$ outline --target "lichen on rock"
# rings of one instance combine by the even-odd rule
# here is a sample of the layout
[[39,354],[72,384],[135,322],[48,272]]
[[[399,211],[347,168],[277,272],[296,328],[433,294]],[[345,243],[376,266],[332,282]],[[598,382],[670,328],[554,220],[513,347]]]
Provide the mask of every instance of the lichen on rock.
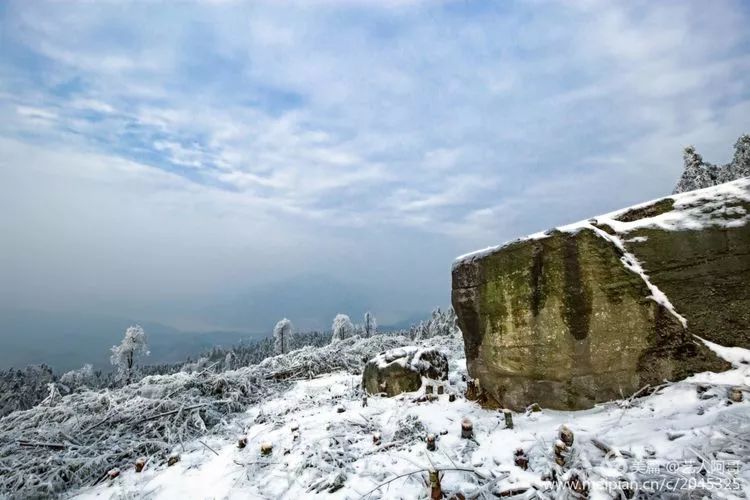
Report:
[[746,179],[699,191],[673,196],[541,234],[459,259],[454,265],[452,299],[464,337],[469,374],[480,382],[487,404],[519,410],[537,401],[541,406],[562,409],[588,408],[596,403],[633,394],[647,384],[657,385],[666,380],[677,380],[700,371],[725,369],[727,365],[696,339],[696,335],[719,344],[750,347],[750,209],[750,182]]
[[438,380],[448,380],[448,361],[446,356],[438,350],[433,348],[420,348],[413,346],[408,346],[386,351],[369,360],[365,365],[362,378],[362,386],[369,394],[385,394],[390,397],[406,392],[413,392],[421,388],[423,378]]

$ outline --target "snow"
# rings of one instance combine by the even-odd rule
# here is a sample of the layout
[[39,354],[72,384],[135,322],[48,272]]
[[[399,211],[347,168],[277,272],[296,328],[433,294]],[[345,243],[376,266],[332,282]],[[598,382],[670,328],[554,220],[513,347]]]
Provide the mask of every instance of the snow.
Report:
[[634,255],[626,249],[622,241],[619,237],[612,235],[587,222],[589,229],[593,230],[600,237],[610,242],[621,251],[622,255],[620,259],[624,267],[639,275],[651,292],[650,298],[664,307],[682,324],[683,328],[687,328],[687,322],[686,318],[678,313],[666,295],[654,284],[650,280],[640,263]]
[[[677,194],[648,201],[602,215],[597,217],[554,228],[550,230],[539,232],[498,245],[489,247],[464,254],[455,259],[453,266],[472,261],[493,253],[514,243],[522,241],[542,239],[548,237],[553,230],[572,233],[589,226],[591,220],[595,220],[600,224],[606,223],[621,235],[642,228],[657,228],[665,230],[699,230],[709,226],[737,227],[746,224],[749,218],[742,207],[726,207],[727,201],[741,201],[750,202],[750,176],[733,181],[702,189]],[[622,222],[615,219],[630,210],[647,207],[670,197],[674,202],[673,210],[655,217],[649,217],[630,222]],[[727,215],[747,216],[729,220],[715,217]],[[701,202],[701,206],[695,206],[696,202]]]
[[408,368],[413,371],[420,372],[424,372],[430,368],[431,364],[422,357],[433,350],[429,349],[419,348],[415,346],[407,346],[390,350],[380,354],[374,358],[374,362],[379,369],[385,369],[389,364],[395,363],[404,368]]
[[[185,443],[179,450],[182,459],[172,467],[150,463],[142,474],[126,469],[113,481],[74,492],[74,498],[299,498],[316,494],[328,498],[359,498],[397,476],[416,471],[373,491],[368,498],[425,498],[429,491],[425,484],[428,469],[446,469],[441,483],[445,492],[483,493],[535,487],[541,498],[559,498],[560,489],[542,476],[555,466],[551,460],[551,449],[561,425],[567,425],[575,435],[571,458],[580,472],[587,471],[592,498],[608,498],[616,480],[636,477],[632,471],[642,462],[665,469],[669,464],[694,460],[698,456],[740,464],[720,477],[731,479],[731,486],[714,492],[721,498],[737,498],[750,494],[749,401],[727,404],[726,388],[750,385],[750,350],[708,345],[734,363],[734,369],[723,373],[704,373],[662,387],[648,396],[603,404],[587,411],[569,412],[547,410],[513,414],[514,429],[505,429],[503,411],[489,410],[463,398],[465,367],[460,340],[441,338],[423,342],[418,348],[441,347],[450,357],[449,391],[432,402],[424,401],[422,390],[392,398],[369,397],[367,406],[362,406],[359,376],[343,371],[297,382],[232,420],[222,431]],[[529,457],[530,468],[525,471],[514,465],[513,455],[521,447]],[[474,441],[460,438],[460,424],[465,417],[473,422]],[[437,451],[427,451],[424,438],[429,432],[437,436]],[[617,450],[607,456],[591,443],[594,438]],[[274,444],[270,457],[259,454],[262,442]],[[247,448],[239,449],[236,443],[240,434],[248,438]],[[704,397],[695,388],[705,384]],[[372,441],[375,433],[380,435],[379,445]],[[459,396],[449,403],[449,392]],[[298,438],[291,429],[299,425]]]

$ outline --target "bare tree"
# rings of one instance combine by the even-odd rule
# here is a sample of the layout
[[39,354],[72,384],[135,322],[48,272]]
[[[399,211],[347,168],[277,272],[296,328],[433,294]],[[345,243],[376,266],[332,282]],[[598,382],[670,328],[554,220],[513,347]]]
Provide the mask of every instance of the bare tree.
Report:
[[290,341],[293,334],[293,326],[290,320],[286,318],[284,318],[275,325],[273,332],[274,342],[274,354],[285,354],[289,352]]
[[370,337],[376,334],[377,326],[376,317],[369,311],[364,314],[364,321],[363,328],[365,337]]

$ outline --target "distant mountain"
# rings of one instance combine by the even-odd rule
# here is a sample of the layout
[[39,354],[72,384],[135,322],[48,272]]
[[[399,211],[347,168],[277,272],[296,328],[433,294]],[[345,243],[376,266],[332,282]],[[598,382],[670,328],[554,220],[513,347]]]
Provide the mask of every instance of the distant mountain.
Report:
[[147,359],[148,364],[176,362],[192,357],[215,345],[232,345],[243,341],[262,337],[267,334],[250,334],[232,331],[186,332],[160,323],[105,315],[13,309],[0,309],[0,369],[12,367],[21,368],[27,365],[44,363],[49,365],[57,371],[65,371],[89,362],[97,368],[109,369],[110,348],[121,340],[127,326],[137,323],[143,327],[147,335],[151,354]]
[[236,292],[224,297],[214,295],[213,300],[204,300],[193,308],[200,318],[218,324],[234,326],[247,325],[254,329],[270,332],[277,321],[284,317],[291,319],[298,330],[329,330],[334,317],[338,313],[349,314],[356,323],[367,310],[373,310],[377,317],[378,313],[373,304],[376,294],[371,291],[367,293],[354,285],[342,282],[330,276],[311,274],[301,276],[263,285],[257,285],[246,291]]

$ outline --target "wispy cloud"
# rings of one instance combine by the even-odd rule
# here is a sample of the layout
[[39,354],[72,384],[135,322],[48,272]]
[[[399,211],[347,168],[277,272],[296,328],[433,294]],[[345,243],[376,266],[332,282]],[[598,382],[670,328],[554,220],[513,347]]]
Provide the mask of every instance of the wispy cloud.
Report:
[[[732,140],[747,129],[750,106],[750,10],[745,2],[506,2],[282,2],[105,3],[11,2],[0,9],[0,136],[4,138],[4,175],[20,180],[29,168],[21,153],[32,151],[40,176],[64,175],[73,186],[88,178],[80,198],[98,200],[130,187],[117,165],[136,165],[143,181],[137,192],[158,214],[183,214],[180,222],[141,215],[139,229],[149,234],[175,224],[185,233],[159,242],[173,254],[190,255],[207,270],[215,254],[239,268],[244,259],[272,259],[274,269],[244,268],[242,272],[207,272],[191,286],[174,279],[178,270],[144,254],[128,261],[131,276],[161,276],[197,293],[214,291],[221,281],[231,289],[320,266],[320,271],[355,277],[369,286],[395,285],[418,292],[430,287],[430,301],[446,301],[450,255],[671,191],[680,169],[680,148],[691,142],[715,162],[726,160]],[[34,181],[12,188],[5,184],[0,193],[19,188],[4,217],[15,217],[15,238],[26,243],[4,262],[29,264],[28,217],[22,198],[33,196]],[[46,199],[64,195],[66,185],[40,180]],[[104,203],[112,218],[128,214],[125,206]],[[118,248],[107,248],[109,269],[118,269]],[[58,242],[70,252],[84,245],[62,237]],[[427,262],[417,271],[409,260],[414,252]],[[66,200],[56,209],[82,217]],[[91,241],[115,231],[103,224]],[[386,267],[404,272],[396,275],[367,270]],[[268,241],[294,241],[282,251]],[[84,165],[98,164],[93,180]]]

